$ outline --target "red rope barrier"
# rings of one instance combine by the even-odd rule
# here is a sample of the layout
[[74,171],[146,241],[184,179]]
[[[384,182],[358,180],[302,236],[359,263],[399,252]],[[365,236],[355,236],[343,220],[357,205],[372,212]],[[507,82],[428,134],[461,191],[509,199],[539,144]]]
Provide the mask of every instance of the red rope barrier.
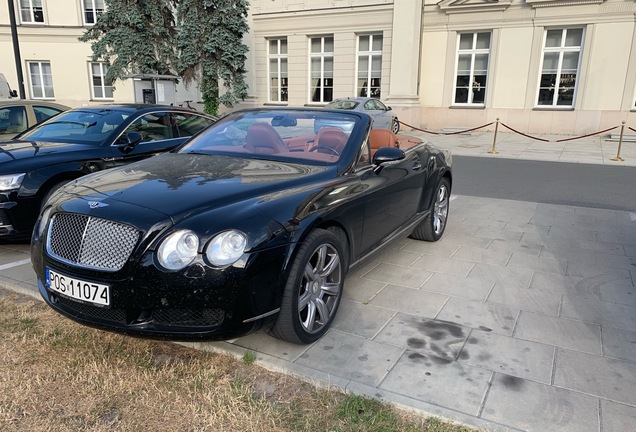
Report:
[[529,135],[526,134],[516,130],[508,126],[502,122],[500,122],[501,125],[510,130],[523,136],[540,141],[546,142],[550,142],[550,140],[545,139],[536,137]]
[[585,135],[576,137],[561,139],[560,139],[555,142],[564,142],[579,139],[596,135],[604,133],[614,129],[618,127],[619,126],[615,126],[598,132],[592,133]]
[[442,133],[444,132],[435,132],[422,129],[418,128],[415,127],[398,120],[398,124],[399,123],[409,128],[426,133],[432,134],[435,135],[452,135],[464,133],[469,132],[486,127],[487,127],[493,124],[495,122],[493,122],[486,124],[473,128],[465,130],[454,132]]
[[[528,138],[544,142],[563,142],[575,140],[597,135],[610,131],[618,127],[616,126],[600,131],[580,136],[561,139],[554,141],[537,137],[523,133],[509,126],[502,122],[498,122],[503,126],[513,132]],[[424,129],[418,128],[398,120],[397,120],[399,124],[418,131],[435,135],[454,135],[469,132],[490,126],[496,122],[493,122],[469,129],[455,132],[448,132],[448,133],[429,131]],[[636,129],[628,127],[629,130],[636,132]]]

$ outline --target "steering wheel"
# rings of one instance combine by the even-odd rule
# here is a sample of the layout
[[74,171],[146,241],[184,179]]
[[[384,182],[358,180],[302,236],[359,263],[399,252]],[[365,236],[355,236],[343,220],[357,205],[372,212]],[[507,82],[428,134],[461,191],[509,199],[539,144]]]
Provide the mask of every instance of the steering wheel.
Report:
[[338,151],[333,148],[329,146],[323,145],[319,145],[312,147],[309,151],[309,152],[313,152],[319,150],[319,149],[323,149],[327,150],[333,154],[334,155],[339,156],[340,154]]

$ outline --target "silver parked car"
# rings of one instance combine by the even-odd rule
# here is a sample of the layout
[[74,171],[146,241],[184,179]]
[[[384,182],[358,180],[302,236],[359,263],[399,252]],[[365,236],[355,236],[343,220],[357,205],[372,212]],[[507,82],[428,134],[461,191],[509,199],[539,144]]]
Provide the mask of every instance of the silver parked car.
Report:
[[334,100],[326,105],[325,108],[332,109],[351,110],[365,113],[372,117],[373,123],[371,128],[391,129],[396,135],[399,131],[399,124],[397,116],[393,112],[391,107],[386,105],[377,98],[358,97],[352,98],[342,98]]

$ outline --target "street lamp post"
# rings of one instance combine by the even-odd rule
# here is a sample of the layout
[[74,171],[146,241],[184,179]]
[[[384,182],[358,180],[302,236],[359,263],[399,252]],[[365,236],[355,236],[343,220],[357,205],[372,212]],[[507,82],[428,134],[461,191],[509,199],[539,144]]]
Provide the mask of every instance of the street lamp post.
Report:
[[23,75],[19,45],[15,12],[14,7],[14,3],[12,0],[8,0],[8,4],[10,23],[13,45],[14,56],[16,68],[19,92],[20,98],[25,100],[25,91]]

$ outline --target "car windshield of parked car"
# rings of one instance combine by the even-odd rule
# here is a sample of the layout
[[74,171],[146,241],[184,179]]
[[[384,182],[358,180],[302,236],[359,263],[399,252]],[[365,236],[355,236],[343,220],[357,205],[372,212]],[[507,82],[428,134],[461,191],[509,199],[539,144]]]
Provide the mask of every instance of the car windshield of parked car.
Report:
[[330,109],[352,110],[356,108],[359,104],[359,103],[354,101],[348,100],[335,100],[326,105],[325,108]]
[[59,115],[53,119],[34,128],[19,136],[19,140],[26,140],[50,142],[58,142],[100,145],[112,134],[114,130],[124,122],[129,115],[129,113],[122,111],[108,109],[80,110],[67,111]]
[[351,115],[332,112],[324,113],[317,111],[269,111],[237,112],[220,120],[202,134],[195,138],[178,151],[182,153],[239,155],[243,157],[291,161],[324,164],[337,163],[349,140],[350,135],[354,128],[357,118]]

